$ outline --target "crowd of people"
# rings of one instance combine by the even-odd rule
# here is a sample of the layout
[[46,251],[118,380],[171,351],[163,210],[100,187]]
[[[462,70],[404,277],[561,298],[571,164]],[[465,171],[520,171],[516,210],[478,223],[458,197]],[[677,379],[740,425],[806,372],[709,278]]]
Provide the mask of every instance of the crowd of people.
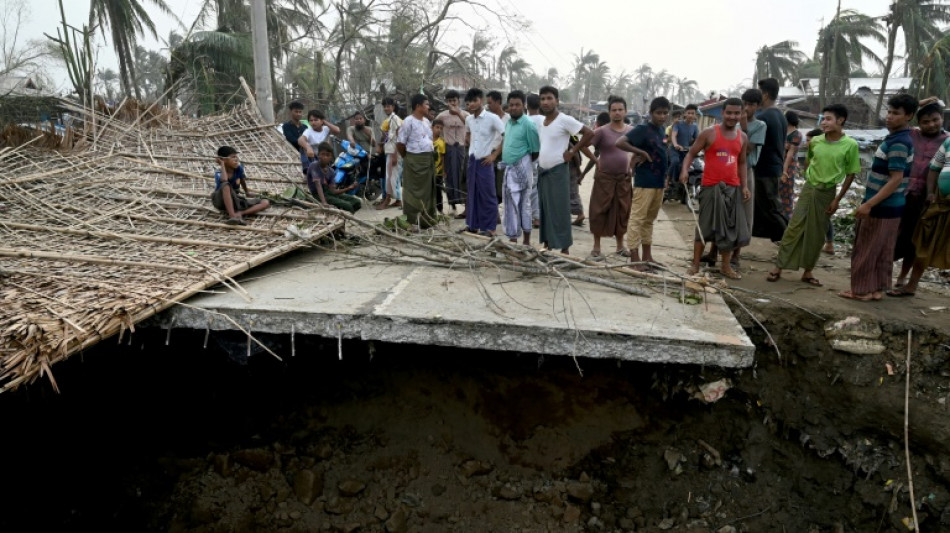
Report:
[[[462,230],[494,238],[500,224],[507,239],[529,245],[535,229],[540,246],[567,254],[573,244],[572,229],[588,221],[595,241],[588,259],[603,261],[602,238],[615,238],[615,253],[642,271],[657,266],[652,253],[653,228],[667,190],[686,181],[695,158],[704,158],[692,263],[686,274],[698,274],[702,265],[719,263],[722,276],[739,280],[742,248],[754,237],[770,239],[779,249],[767,281],[779,281],[784,270],[802,270],[801,282],[821,287],[813,272],[822,252],[834,253],[832,217],[862,168],[857,143],[843,132],[849,109],[837,102],[823,107],[817,128],[802,135],[799,117],[793,110],[783,113],[776,107],[779,85],[775,79],[762,79],[756,88],[722,102],[720,122],[700,131],[696,104],[677,111],[665,97],[653,98],[643,124],[628,125],[626,100],[611,96],[594,129],[560,110],[558,88],[545,85],[534,95],[515,90],[507,94],[473,88],[463,94],[451,89],[444,94],[445,110],[435,115],[425,94],[411,96],[406,116],[400,116],[395,99],[382,100],[385,115],[379,140],[361,112],[354,115],[345,138],[385,157],[385,187],[377,209],[401,207],[412,232],[426,230],[445,216],[466,220]],[[913,295],[926,267],[950,268],[950,140],[943,128],[943,102],[900,94],[889,98],[886,125],[889,133],[877,149],[866,177],[866,193],[855,213],[857,224],[852,256],[851,288],[838,296],[861,301]],[[288,143],[299,152],[307,186],[318,202],[354,212],[362,206],[351,185],[341,186],[333,181],[334,147],[327,141],[342,132],[318,110],[309,111],[307,124],[302,121],[304,106],[294,101],[282,129]],[[220,148],[214,205],[227,214],[229,224],[243,224],[243,217],[268,207],[248,194],[243,168],[232,148]],[[586,216],[578,188],[588,171],[596,170]],[[896,283],[892,286],[893,260],[904,261]],[[805,183],[795,198],[795,181],[800,175]],[[804,146],[806,155],[800,168],[798,153]],[[590,160],[581,170],[583,153]]]

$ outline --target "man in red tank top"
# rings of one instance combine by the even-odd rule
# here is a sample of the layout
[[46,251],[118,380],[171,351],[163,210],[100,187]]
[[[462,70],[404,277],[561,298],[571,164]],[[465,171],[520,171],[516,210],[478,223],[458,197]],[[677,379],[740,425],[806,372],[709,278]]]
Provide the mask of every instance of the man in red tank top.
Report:
[[743,105],[739,98],[730,98],[723,103],[723,124],[708,128],[701,132],[685,157],[679,180],[686,184],[688,170],[693,160],[701,151],[705,152],[705,167],[702,180],[702,189],[699,195],[700,207],[692,265],[686,274],[693,275],[699,272],[701,257],[705,247],[705,241],[711,241],[719,248],[722,258],[721,274],[731,279],[738,279],[742,277],[729,265],[733,249],[748,243],[750,237],[742,202],[747,202],[751,196],[747,183],[746,149],[747,137],[738,127]]

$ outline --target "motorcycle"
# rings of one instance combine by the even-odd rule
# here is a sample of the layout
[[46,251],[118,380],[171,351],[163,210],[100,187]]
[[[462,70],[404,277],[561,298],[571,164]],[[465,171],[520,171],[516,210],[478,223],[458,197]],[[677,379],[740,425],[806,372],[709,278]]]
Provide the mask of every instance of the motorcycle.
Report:
[[698,211],[699,206],[697,196],[701,188],[702,175],[704,170],[704,160],[696,156],[693,160],[688,171],[686,184],[681,183],[678,176],[672,177],[671,181],[664,194],[664,201],[678,201],[683,204],[688,206],[692,211]]
[[332,142],[339,147],[339,153],[332,166],[336,171],[333,182],[339,187],[345,187],[355,182],[359,185],[347,194],[360,196],[370,202],[378,198],[382,191],[382,180],[378,172],[373,172],[374,166],[368,153],[357,143],[352,143],[348,140],[342,140],[332,137]]

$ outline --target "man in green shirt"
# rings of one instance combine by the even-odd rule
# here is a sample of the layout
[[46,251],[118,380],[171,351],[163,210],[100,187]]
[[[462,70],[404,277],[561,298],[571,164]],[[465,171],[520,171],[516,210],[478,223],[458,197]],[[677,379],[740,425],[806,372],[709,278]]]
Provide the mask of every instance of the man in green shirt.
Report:
[[[855,176],[860,170],[859,150],[856,141],[843,133],[843,126],[847,119],[848,109],[840,104],[830,104],[823,109],[820,126],[824,134],[814,138],[809,145],[805,165],[806,180],[788,226],[783,236],[774,268],[769,272],[767,280],[773,282],[779,279],[783,269],[804,270],[801,281],[816,286],[822,285],[813,275],[812,271],[816,264],[825,240],[830,215],[836,211],[839,203],[848,190]],[[844,182],[839,193],[835,195],[837,184]]]
[[510,118],[505,127],[502,150],[502,159],[505,168],[504,177],[504,224],[505,232],[511,242],[516,242],[519,235],[523,233],[523,243],[529,245],[532,225],[532,207],[530,203],[530,193],[533,170],[533,161],[537,158],[540,147],[539,135],[535,124],[524,115],[526,96],[521,90],[515,90],[508,94],[507,101]]

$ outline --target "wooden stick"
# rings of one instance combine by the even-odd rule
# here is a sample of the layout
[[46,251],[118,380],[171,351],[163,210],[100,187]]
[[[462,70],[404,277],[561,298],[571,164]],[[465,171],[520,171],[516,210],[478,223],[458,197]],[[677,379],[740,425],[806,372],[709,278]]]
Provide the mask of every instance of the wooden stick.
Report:
[[909,447],[909,396],[911,369],[912,330],[908,330],[907,335],[906,377],[905,382],[904,428],[904,435],[905,455],[908,478],[908,482],[910,501],[912,513],[914,529],[916,533],[920,533],[918,517],[916,511],[916,501],[914,489],[911,459]]

